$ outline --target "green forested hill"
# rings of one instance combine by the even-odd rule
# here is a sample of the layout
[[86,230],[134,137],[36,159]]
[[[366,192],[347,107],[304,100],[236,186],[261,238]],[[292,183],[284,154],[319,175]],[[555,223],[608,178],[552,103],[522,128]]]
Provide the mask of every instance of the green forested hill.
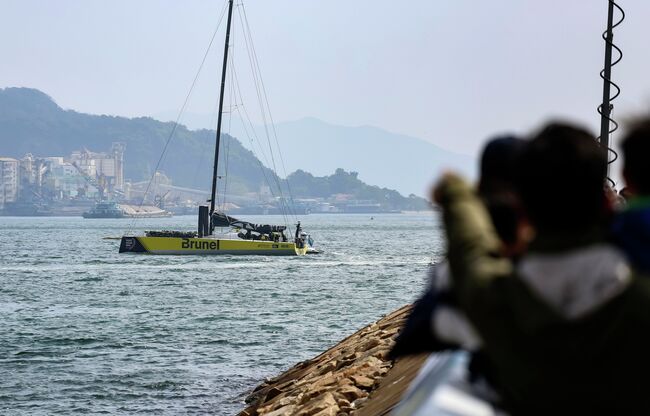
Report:
[[298,170],[287,177],[293,193],[304,197],[325,198],[334,194],[349,194],[354,195],[356,199],[361,200],[375,201],[383,204],[388,208],[406,210],[424,210],[428,209],[427,201],[412,194],[407,199],[394,190],[368,185],[358,179],[358,172],[347,172],[339,167],[333,175],[318,177],[302,170]]
[[[150,177],[173,127],[172,122],[161,122],[147,117],[133,118],[85,114],[62,109],[47,95],[37,90],[24,88],[0,88],[0,155],[19,158],[29,152],[37,156],[68,156],[72,151],[85,148],[96,152],[109,150],[112,142],[126,142],[125,163],[125,178],[135,181],[145,180]],[[207,130],[191,131],[181,125],[176,130],[160,169],[173,179],[175,185],[207,189],[211,180],[212,160],[214,152],[214,132]],[[222,135],[223,149],[229,149],[229,175],[233,184],[233,191],[243,186],[250,190],[257,190],[265,181],[259,163],[252,152],[242,147],[239,141],[227,135]],[[266,176],[273,178],[273,172],[264,167]],[[223,150],[220,160],[226,155]]]
[[[125,178],[134,181],[146,180],[150,178],[166,142],[173,128],[173,123],[158,121],[148,117],[132,118],[87,114],[62,109],[50,97],[38,90],[25,88],[0,88],[0,156],[20,158],[29,152],[38,157],[55,156],[68,156],[72,151],[86,148],[94,152],[108,151],[113,141],[126,143],[125,162]],[[175,185],[209,190],[211,178],[215,131],[201,130],[192,131],[181,125],[177,129],[159,169],[172,178]],[[351,194],[360,199],[374,200],[398,209],[412,209],[425,206],[425,201],[416,197],[403,198],[397,191],[367,185],[358,179],[356,173],[348,173],[339,168],[332,176],[315,177],[306,172],[299,170],[288,176],[294,197],[325,197],[337,193]],[[237,139],[227,135],[222,135],[222,150],[220,156],[220,176],[227,165],[222,161],[228,156],[229,193],[240,193],[248,191],[258,191],[260,186],[269,182],[272,187],[279,180],[274,172],[261,164],[252,152],[244,148]]]

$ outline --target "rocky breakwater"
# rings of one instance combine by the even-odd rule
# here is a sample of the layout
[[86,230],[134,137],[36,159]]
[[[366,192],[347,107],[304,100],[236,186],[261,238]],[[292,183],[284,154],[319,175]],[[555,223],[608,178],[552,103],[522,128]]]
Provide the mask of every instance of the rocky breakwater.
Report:
[[[277,377],[267,380],[253,391],[245,401],[250,405],[238,416],[276,416],[285,415],[308,416],[381,414],[392,408],[408,383],[416,371],[409,371],[406,376],[402,370],[395,371],[396,364],[388,359],[388,354],[398,333],[410,311],[410,305],[401,308],[376,322],[358,331],[315,358],[300,363]],[[379,387],[383,379],[391,379],[391,384],[397,386],[385,396],[395,396],[390,400],[369,400],[371,393]],[[372,413],[364,412],[364,408],[373,407]],[[412,363],[407,365],[408,368],[414,367]],[[393,377],[386,377],[393,372]]]

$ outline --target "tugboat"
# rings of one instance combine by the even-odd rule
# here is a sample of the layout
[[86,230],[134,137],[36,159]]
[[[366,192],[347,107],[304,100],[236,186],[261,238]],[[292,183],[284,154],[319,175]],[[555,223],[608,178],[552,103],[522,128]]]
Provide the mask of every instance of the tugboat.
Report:
[[[198,206],[198,231],[147,231],[144,236],[122,236],[119,253],[132,253],[202,255],[272,255],[289,256],[306,255],[310,247],[308,236],[302,232],[299,221],[296,227],[295,238],[290,242],[285,232],[289,227],[285,225],[276,225],[256,224],[237,219],[216,210],[216,205],[218,169],[224,97],[233,6],[233,0],[228,0],[228,12],[220,90],[216,135],[210,206]],[[226,232],[215,233],[216,228],[226,229]]]

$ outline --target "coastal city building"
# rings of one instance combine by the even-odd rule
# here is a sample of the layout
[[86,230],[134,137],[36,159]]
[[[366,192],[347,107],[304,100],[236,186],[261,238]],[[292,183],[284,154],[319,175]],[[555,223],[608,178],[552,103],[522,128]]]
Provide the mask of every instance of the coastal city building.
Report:
[[[67,156],[56,155],[36,156],[29,152],[19,159],[4,158],[0,194],[0,215],[70,215],[82,213],[97,202],[111,202],[123,204],[145,204],[167,209],[177,214],[195,213],[197,205],[206,203],[210,197],[206,189],[196,189],[176,184],[172,176],[160,170],[150,177],[134,181],[126,181],[124,177],[124,143],[114,142],[108,151],[98,152],[85,148],[73,151]],[[303,173],[304,178],[294,177],[295,188],[300,191],[286,199],[274,188],[267,184],[244,185],[235,177],[228,182],[222,181],[224,194],[218,199],[219,208],[231,215],[256,215],[279,214],[290,203],[293,215],[355,213],[361,214],[390,213],[419,209],[417,198],[413,201],[400,196],[396,192],[366,185],[358,180],[355,172],[349,173],[339,169],[332,177],[317,178]],[[346,186],[334,185],[347,182],[351,183]]]
[[111,189],[123,190],[124,185],[123,164],[123,159],[125,148],[125,143],[113,142],[110,152],[102,152],[100,153],[92,152],[86,149],[72,152],[69,161],[73,166],[77,168],[82,175],[94,178],[101,178],[107,189]]
[[44,182],[47,189],[54,191],[59,199],[74,197],[93,196],[98,193],[97,189],[91,186],[84,176],[80,174],[76,167],[70,162],[61,157],[49,157],[44,159],[47,164],[47,175]]
[[7,202],[15,202],[18,194],[18,174],[19,170],[18,165],[18,160],[4,157],[0,157],[0,208],[3,208]]
[[54,156],[36,157],[30,152],[20,159],[0,157],[0,209],[7,210],[7,203],[18,209],[11,213],[19,214],[24,210],[31,213],[34,205],[47,205],[54,201],[69,201],[75,199],[101,199],[114,193],[122,194],[125,186],[123,157],[125,148],[124,143],[113,143],[109,152],[92,152],[86,149],[74,151],[68,156]]

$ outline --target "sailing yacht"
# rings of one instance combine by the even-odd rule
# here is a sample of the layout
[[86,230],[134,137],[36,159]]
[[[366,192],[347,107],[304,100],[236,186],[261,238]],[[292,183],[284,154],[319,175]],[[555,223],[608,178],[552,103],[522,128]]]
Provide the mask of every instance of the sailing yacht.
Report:
[[[171,231],[147,231],[144,236],[122,236],[119,253],[136,253],[190,255],[275,255],[290,256],[303,255],[314,251],[310,244],[311,238],[303,232],[298,221],[294,236],[287,236],[287,225],[254,224],[231,217],[216,209],[217,177],[222,123],[223,107],[233,6],[233,0],[228,0],[228,12],[220,91],[217,124],[210,206],[199,206],[198,227],[197,232]],[[229,230],[223,233],[214,233],[217,228]]]

